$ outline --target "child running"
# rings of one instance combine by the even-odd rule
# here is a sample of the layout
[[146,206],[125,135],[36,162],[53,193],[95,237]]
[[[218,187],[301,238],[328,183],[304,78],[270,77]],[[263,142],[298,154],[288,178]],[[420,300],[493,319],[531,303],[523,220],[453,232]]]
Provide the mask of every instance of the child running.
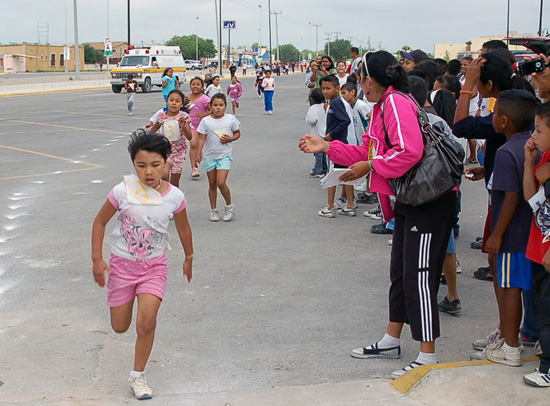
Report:
[[127,79],[124,84],[124,87],[127,93],[127,106],[130,117],[133,115],[133,110],[135,106],[135,96],[138,90],[139,90],[139,86],[138,82],[134,79],[131,73],[127,75]]
[[262,81],[263,83],[263,69],[260,65],[256,71],[256,78],[255,85],[257,88],[258,97],[261,98],[261,96],[263,92]]
[[192,167],[191,179],[197,179],[201,176],[196,166],[198,142],[198,132],[196,131],[202,119],[210,114],[210,98],[204,94],[204,84],[203,79],[197,76],[191,80],[190,85],[191,92],[187,98],[189,101],[189,114],[191,119],[191,123],[193,127],[192,136],[189,154]]
[[168,110],[160,112],[158,116],[158,121],[150,128],[150,133],[155,134],[159,129],[163,130],[161,134],[168,138],[172,146],[172,152],[168,158],[168,163],[165,167],[163,175],[163,179],[170,182],[174,186],[179,187],[179,183],[184,166],[185,159],[188,147],[186,139],[191,141],[192,137],[192,129],[190,116],[184,109],[185,96],[180,90],[176,89],[170,92],[167,98]]
[[163,73],[162,80],[162,84],[161,84],[163,96],[166,103],[169,93],[173,90],[179,88],[179,82],[173,74],[173,68],[166,68]]
[[223,90],[221,86],[220,85],[220,80],[219,76],[214,76],[212,79],[212,83],[207,87],[205,93],[208,97],[212,98],[213,95],[218,93],[222,93],[223,95]]
[[239,127],[241,123],[233,116],[225,113],[227,106],[226,96],[222,93],[217,93],[211,99],[210,103],[212,114],[201,121],[197,130],[199,134],[199,140],[197,160],[197,165],[200,161],[199,158],[203,152],[203,166],[207,173],[209,184],[209,189],[208,194],[211,208],[210,221],[217,223],[220,219],[217,207],[217,189],[219,189],[226,203],[223,221],[227,222],[232,220],[235,216],[235,208],[232,203],[230,190],[226,182],[231,167],[232,155],[232,142],[240,138],[241,134]]
[[[128,148],[136,174],[129,175],[111,190],[106,201],[94,220],[92,235],[93,280],[101,287],[107,286],[107,303],[110,308],[111,326],[116,333],[125,333],[131,325],[135,297],[138,305],[136,323],[137,336],[135,348],[134,363],[129,379],[130,390],[137,399],[150,399],[153,393],[147,384],[144,371],[153,346],[157,316],[166,288],[168,266],[165,251],[170,249],[167,239],[170,214],[174,216],[175,225],[186,256],[183,265],[183,276],[190,282],[192,278],[193,245],[192,234],[186,211],[187,202],[182,191],[163,181],[162,176],[171,148],[169,139],[138,130],[132,136]],[[109,265],[103,259],[102,251],[106,225],[117,212],[118,225],[106,239],[111,249]],[[105,271],[109,273],[107,285],[105,279]]]
[[265,114],[273,115],[273,98],[275,87],[275,80],[272,76],[271,70],[267,70],[265,73],[266,77],[262,81],[262,87],[264,94]]
[[228,85],[227,92],[230,98],[232,105],[232,110],[234,117],[236,114],[236,109],[240,107],[239,100],[240,96],[244,93],[241,84],[234,75],[231,79],[231,84]]

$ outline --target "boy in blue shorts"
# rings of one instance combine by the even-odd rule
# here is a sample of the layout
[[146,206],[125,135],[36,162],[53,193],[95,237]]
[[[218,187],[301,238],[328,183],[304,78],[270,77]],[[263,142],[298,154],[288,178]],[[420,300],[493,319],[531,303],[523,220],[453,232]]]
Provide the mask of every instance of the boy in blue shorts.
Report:
[[497,291],[501,329],[501,337],[498,342],[486,349],[486,358],[491,361],[511,366],[522,366],[522,359],[519,344],[519,330],[522,317],[522,289],[529,290],[533,288],[532,275],[532,262],[526,258],[526,253],[532,215],[531,209],[523,195],[523,185],[525,154],[525,144],[530,139],[537,101],[534,95],[525,90],[508,90],[500,93],[495,108],[493,123],[496,132],[506,135],[506,143],[496,151],[493,177],[489,180],[491,205],[491,235],[487,241],[486,248],[489,254],[497,255],[498,286]]

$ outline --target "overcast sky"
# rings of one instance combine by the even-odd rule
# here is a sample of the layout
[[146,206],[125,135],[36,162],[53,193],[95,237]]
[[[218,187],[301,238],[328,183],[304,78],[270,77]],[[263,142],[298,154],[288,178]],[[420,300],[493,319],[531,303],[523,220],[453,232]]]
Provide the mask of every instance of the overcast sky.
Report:
[[[394,51],[405,45],[433,52],[435,43],[462,43],[473,37],[506,33],[507,0],[447,0],[443,1],[425,0],[361,0],[357,1],[325,0],[271,0],[271,12],[283,12],[277,16],[279,44],[292,43],[300,49],[315,49],[316,29],[311,25],[319,23],[319,49],[323,49],[328,32],[331,37],[352,38],[353,45],[366,46],[369,39],[372,46]],[[198,30],[198,36],[216,39],[215,0],[167,0],[163,2],[148,0],[131,0],[131,42],[137,45],[163,42],[175,35],[192,35]],[[74,43],[73,16],[73,0],[25,0],[11,1],[3,0],[0,15],[0,42],[4,44],[11,42],[38,42],[37,23],[49,23],[49,43]],[[108,32],[113,41],[127,40],[127,0],[78,0],[79,42],[103,41]],[[222,20],[235,20],[237,29],[231,32],[231,45],[249,45],[260,40],[268,45],[268,0],[222,0]],[[540,0],[511,0],[510,30],[525,34],[538,31]],[[545,1],[543,27],[550,27],[550,1]],[[275,15],[272,19],[272,45],[276,45]],[[227,45],[228,31],[223,29],[223,43]],[[109,8],[109,25],[106,17]]]

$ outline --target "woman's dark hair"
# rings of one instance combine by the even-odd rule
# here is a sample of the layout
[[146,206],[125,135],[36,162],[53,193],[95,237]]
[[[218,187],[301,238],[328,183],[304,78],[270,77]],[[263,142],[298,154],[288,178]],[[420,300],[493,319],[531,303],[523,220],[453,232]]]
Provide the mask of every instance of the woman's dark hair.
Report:
[[226,107],[227,105],[227,101],[226,96],[222,93],[217,93],[212,96],[210,101],[210,105],[212,105],[214,100],[217,99],[222,99],[224,103]]
[[182,100],[182,106],[179,111],[183,111],[187,113],[189,112],[189,102],[187,98],[185,96],[183,92],[178,89],[173,89],[168,93],[167,100],[172,94],[176,94],[180,96]]
[[[448,72],[449,75],[456,76],[461,72],[461,62],[457,59],[453,59],[448,62],[446,70],[442,72]],[[466,58],[468,57],[463,57]]]
[[432,60],[424,60],[416,65],[414,69],[424,72],[427,78],[428,84],[428,89],[429,91],[433,90],[433,86],[436,78],[445,73],[440,69],[439,65]]
[[167,72],[170,70],[173,70],[173,68],[169,67],[165,69],[162,76],[163,77],[167,76]]
[[422,71],[418,69],[413,69],[407,73],[408,75],[408,77],[418,77],[422,79],[428,84],[428,78],[426,74]]
[[409,76],[408,79],[410,89],[410,93],[420,106],[423,107],[426,103],[428,92],[427,88],[427,84],[425,80],[419,77],[415,76]]
[[440,76],[436,78],[436,82],[441,84],[442,88],[449,91],[454,94],[457,101],[460,96],[461,84],[457,77],[452,75],[446,75],[444,76]]
[[518,75],[515,75],[513,70],[512,65],[506,56],[499,52],[489,52],[480,56],[486,60],[484,65],[482,66],[480,74],[480,82],[486,85],[491,80],[494,88],[495,86],[500,91],[512,89],[521,89],[530,91],[534,96],[535,94],[534,90],[527,80]]
[[133,163],[137,154],[141,150],[145,151],[159,153],[165,161],[171,153],[171,143],[166,137],[148,133],[142,129],[138,129],[130,135],[131,138],[128,144],[128,151]]
[[450,127],[453,125],[456,108],[456,100],[454,95],[447,90],[441,89],[434,91],[430,92],[428,96],[428,101],[436,111],[438,116],[442,118]]
[[322,60],[325,59],[326,59],[330,62],[330,66],[328,68],[329,72],[331,69],[335,69],[335,66],[331,57],[327,55],[323,55],[325,56],[322,56],[321,63],[322,65]]
[[310,106],[316,104],[320,104],[325,102],[325,98],[320,88],[315,88],[310,92],[308,100],[309,99]]
[[407,74],[401,65],[399,64],[394,56],[388,52],[380,50],[372,53],[367,53],[365,56],[367,67],[362,66],[362,73],[366,76],[368,71],[368,75],[381,86],[386,87],[393,86],[396,90],[408,93],[409,91],[409,86]]

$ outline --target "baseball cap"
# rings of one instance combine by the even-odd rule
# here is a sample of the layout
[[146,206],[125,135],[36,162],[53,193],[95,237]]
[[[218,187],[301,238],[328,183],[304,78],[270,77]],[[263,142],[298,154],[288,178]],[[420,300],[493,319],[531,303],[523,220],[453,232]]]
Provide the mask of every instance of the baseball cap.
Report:
[[402,51],[400,52],[401,56],[405,58],[413,61],[417,63],[421,62],[421,61],[429,59],[428,55],[423,51],[419,49],[410,52]]

